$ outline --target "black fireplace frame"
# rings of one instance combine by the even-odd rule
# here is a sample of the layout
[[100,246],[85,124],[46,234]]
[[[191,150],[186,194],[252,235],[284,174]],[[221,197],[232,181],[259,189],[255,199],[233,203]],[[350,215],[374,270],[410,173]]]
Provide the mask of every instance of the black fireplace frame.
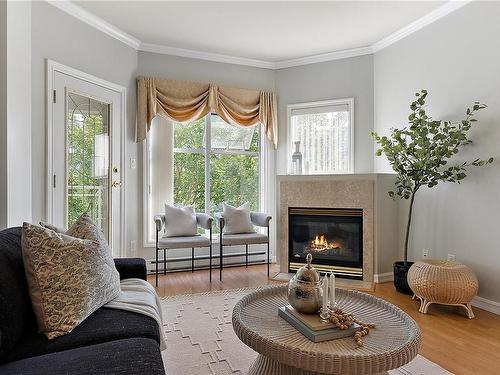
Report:
[[[313,258],[313,265],[320,273],[324,274],[332,272],[337,276],[343,278],[363,280],[363,209],[355,208],[342,208],[320,207],[288,207],[288,272],[295,273],[301,267],[306,264],[306,254],[302,257],[298,258],[294,256],[293,247],[293,233],[291,216],[296,215],[317,217],[318,216],[343,217],[355,217],[360,218],[359,223],[360,232],[359,235],[359,254],[360,260],[355,262],[338,260],[326,260],[322,259],[322,264],[315,264]],[[313,211],[310,215],[302,212]]]

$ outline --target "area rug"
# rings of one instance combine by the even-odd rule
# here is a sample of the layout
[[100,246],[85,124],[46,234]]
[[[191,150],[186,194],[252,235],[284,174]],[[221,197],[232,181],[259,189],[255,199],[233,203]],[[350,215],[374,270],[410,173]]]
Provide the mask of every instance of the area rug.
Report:
[[[167,375],[217,375],[246,374],[257,353],[242,343],[234,333],[231,322],[232,310],[237,301],[257,288],[247,288],[175,296],[162,298],[162,302],[164,321],[164,330],[167,342],[167,349],[162,353]],[[417,356],[414,360],[401,368],[389,371],[389,375],[454,375],[422,356]]]

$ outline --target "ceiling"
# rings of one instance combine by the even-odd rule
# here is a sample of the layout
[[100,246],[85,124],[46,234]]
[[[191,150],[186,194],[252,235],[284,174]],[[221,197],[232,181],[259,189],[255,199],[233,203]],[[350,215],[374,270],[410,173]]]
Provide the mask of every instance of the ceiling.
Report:
[[139,1],[74,1],[73,3],[146,44],[198,51],[204,53],[219,54],[242,58],[276,62],[370,46],[425,16],[444,4],[444,1],[343,1],[321,2],[306,1],[296,2],[255,2],[245,1],[223,2],[204,1],[199,2]]

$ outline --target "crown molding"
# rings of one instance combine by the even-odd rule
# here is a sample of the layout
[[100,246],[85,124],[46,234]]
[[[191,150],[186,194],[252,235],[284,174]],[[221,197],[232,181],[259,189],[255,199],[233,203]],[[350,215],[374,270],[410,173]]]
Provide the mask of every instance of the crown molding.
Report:
[[468,4],[474,0],[451,0],[424,16],[370,46],[350,49],[280,61],[275,62],[207,52],[147,43],[143,43],[138,39],[80,7],[69,0],[45,0],[50,4],[135,49],[141,51],[224,63],[241,65],[274,70],[317,63],[373,54],[395,43]]
[[120,41],[137,50],[141,43],[138,39],[128,34],[122,30],[87,11],[79,6],[68,0],[45,0],[50,4],[83,22],[84,22],[98,30]]
[[427,14],[388,36],[377,42],[372,45],[373,53],[375,53],[387,47],[412,34],[438,20],[459,9],[473,1],[474,0],[451,0]]
[[373,50],[371,46],[363,47],[338,51],[299,58],[286,60],[282,60],[274,63],[274,69],[280,69],[304,65],[336,60],[366,55],[372,54]]
[[269,61],[253,59],[221,54],[193,50],[147,43],[141,43],[138,49],[140,51],[156,53],[190,58],[199,59],[217,62],[241,65],[269,69],[275,69],[275,63]]

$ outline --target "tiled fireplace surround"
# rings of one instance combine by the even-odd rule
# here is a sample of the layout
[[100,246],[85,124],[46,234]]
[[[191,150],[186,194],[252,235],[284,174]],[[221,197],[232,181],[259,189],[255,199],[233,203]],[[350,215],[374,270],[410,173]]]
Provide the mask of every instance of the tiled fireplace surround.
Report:
[[288,273],[288,207],[340,208],[363,209],[363,281],[370,282],[374,281],[375,233],[375,224],[378,189],[379,182],[376,175],[340,175],[338,176],[280,176],[278,180],[279,204],[278,210],[279,214],[278,241],[278,257],[281,273]]

